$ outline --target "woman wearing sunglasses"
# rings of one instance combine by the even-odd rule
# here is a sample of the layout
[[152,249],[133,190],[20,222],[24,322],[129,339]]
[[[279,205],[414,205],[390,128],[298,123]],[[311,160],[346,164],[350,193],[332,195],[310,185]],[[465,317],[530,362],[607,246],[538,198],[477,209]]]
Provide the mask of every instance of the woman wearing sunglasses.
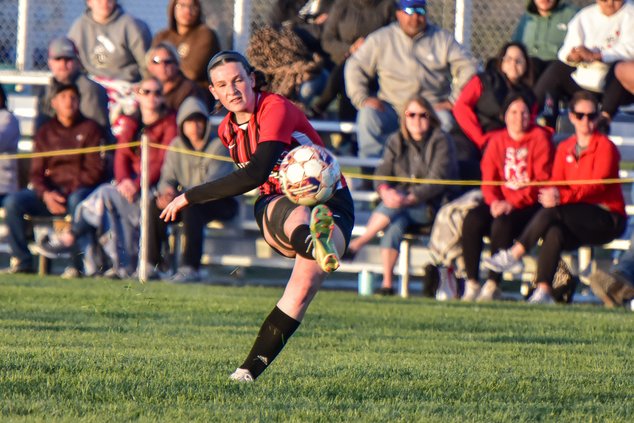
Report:
[[620,156],[616,147],[607,137],[597,131],[598,105],[596,98],[588,91],[579,91],[573,97],[569,105],[569,117],[575,129],[575,134],[558,145],[551,180],[563,182],[555,186],[542,187],[539,192],[539,201],[543,208],[535,216],[515,243],[510,249],[501,251],[484,261],[485,267],[500,272],[519,265],[521,257],[533,249],[541,237],[542,243],[538,256],[537,273],[537,288],[528,301],[534,303],[554,303],[551,285],[562,251],[575,249],[583,245],[599,245],[612,241],[623,233],[627,221],[621,185],[613,183],[575,183],[575,181],[611,179],[618,179]]
[[[502,107],[502,114],[506,127],[492,132],[481,162],[483,203],[470,210],[464,219],[462,235],[463,254],[467,277],[462,301],[489,301],[501,298],[501,291],[499,287],[501,276],[498,272],[490,272],[484,285],[480,288],[479,279],[479,267],[484,235],[489,235],[492,253],[511,246],[514,238],[518,236],[531,219],[540,208],[538,201],[538,188],[526,185],[530,182],[548,180],[552,162],[552,147],[549,131],[535,125],[531,116],[532,101],[515,92],[505,100]],[[504,183],[499,185],[486,184],[489,182],[499,182]]]
[[[374,173],[378,176],[427,179],[455,179],[457,175],[457,164],[453,142],[440,128],[440,122],[432,106],[426,99],[416,96],[407,101],[400,118],[400,131],[391,136],[386,146],[381,163]],[[444,196],[447,192],[447,186],[441,185],[413,183],[404,181],[398,182],[379,180],[374,183],[382,202],[374,211],[369,219],[366,232],[361,236],[351,241],[347,255],[350,259],[380,231],[384,232],[381,242],[381,253],[383,268],[383,282],[377,293],[383,295],[394,295],[393,280],[393,269],[397,261],[400,243],[407,228],[412,225],[422,225],[431,224]]]

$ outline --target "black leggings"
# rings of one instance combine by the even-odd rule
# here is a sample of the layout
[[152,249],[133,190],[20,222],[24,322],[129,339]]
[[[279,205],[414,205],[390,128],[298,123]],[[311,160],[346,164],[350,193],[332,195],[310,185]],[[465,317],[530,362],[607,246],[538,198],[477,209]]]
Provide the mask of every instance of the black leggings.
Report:
[[[468,279],[478,280],[480,258],[483,246],[483,237],[489,234],[491,253],[510,247],[515,239],[541,207],[537,205],[515,210],[508,214],[493,218],[490,212],[490,207],[484,202],[469,211],[463,222],[462,242],[465,265]],[[497,282],[501,280],[501,274],[490,271],[488,278]]]
[[552,102],[552,123],[554,128],[559,111],[559,101],[565,96],[571,97],[576,92],[583,89],[573,80],[571,74],[577,69],[558,60],[548,66],[539,79],[534,87],[534,91],[537,98],[538,111],[541,111],[544,107],[547,95],[550,95]]
[[561,252],[565,250],[572,250],[584,245],[600,245],[610,242],[622,234],[626,226],[626,217],[620,214],[608,211],[596,205],[577,203],[542,209],[538,212],[523,232],[518,241],[525,249],[527,253],[535,246],[541,237],[542,243],[538,257],[537,281],[551,284],[560,258]]

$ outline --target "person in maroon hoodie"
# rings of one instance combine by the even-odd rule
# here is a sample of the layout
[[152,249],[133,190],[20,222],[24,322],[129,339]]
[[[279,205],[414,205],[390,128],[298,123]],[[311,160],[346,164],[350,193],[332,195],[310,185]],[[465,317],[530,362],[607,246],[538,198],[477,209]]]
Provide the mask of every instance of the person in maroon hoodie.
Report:
[[620,156],[616,146],[604,135],[597,131],[598,103],[595,97],[587,91],[580,91],[574,94],[569,106],[569,117],[575,128],[575,134],[559,145],[555,157],[551,180],[563,183],[539,189],[539,201],[543,207],[534,217],[517,241],[510,249],[501,251],[484,261],[485,267],[500,272],[518,265],[522,256],[534,248],[539,239],[543,240],[538,256],[537,273],[538,286],[528,302],[550,304],[554,303],[551,285],[562,251],[575,249],[583,245],[599,245],[612,241],[624,232],[627,219],[621,185],[612,183],[574,183],[578,181],[610,179],[618,179]]
[[[125,243],[124,251],[117,251],[118,256],[109,258],[113,262],[114,276],[121,277],[128,276],[133,273],[136,267],[138,244],[138,230],[140,223],[140,201],[141,163],[140,147],[126,147],[116,149],[114,163],[115,184],[103,184],[86,199],[74,216],[71,230],[45,237],[38,245],[40,253],[50,258],[54,258],[71,250],[77,239],[96,230],[94,221],[104,221],[100,218],[88,217],[89,204],[97,199],[105,199],[109,209],[115,209],[118,222],[115,226],[123,228]],[[169,145],[177,133],[175,113],[165,107],[161,84],[156,78],[150,77],[142,80],[136,88],[136,98],[139,103],[140,117],[123,116],[119,118],[121,131],[115,135],[120,145],[140,140],[143,135],[147,136],[151,144]],[[149,183],[151,187],[158,183],[165,154],[165,149],[149,148]],[[150,277],[155,278],[159,275],[152,271]]]
[[[7,197],[4,204],[13,264],[6,272],[13,273],[33,273],[32,256],[28,248],[27,225],[24,219],[25,214],[32,216],[72,215],[78,203],[86,197],[103,178],[104,165],[99,152],[85,154],[69,154],[65,155],[33,158],[31,162],[30,177],[31,188],[20,191]],[[34,139],[34,153],[45,153],[60,150],[98,147],[104,143],[106,136],[101,126],[93,120],[84,117],[79,111],[80,94],[76,84],[58,84],[51,94],[51,106],[55,112],[55,117],[40,127]]]
[[[551,134],[546,130],[535,125],[531,117],[530,101],[518,93],[513,93],[505,101],[502,108],[506,128],[494,131],[488,135],[488,144],[481,163],[483,182],[482,190],[484,202],[469,211],[464,220],[463,225],[462,245],[467,277],[463,301],[488,301],[497,299],[502,295],[498,285],[502,276],[497,272],[490,272],[482,289],[478,281],[480,256],[482,251],[483,236],[490,235],[492,253],[509,246],[540,208],[538,201],[538,188],[526,185],[529,182],[549,180],[553,148],[550,140]],[[505,182],[500,185],[485,184],[487,182]]]

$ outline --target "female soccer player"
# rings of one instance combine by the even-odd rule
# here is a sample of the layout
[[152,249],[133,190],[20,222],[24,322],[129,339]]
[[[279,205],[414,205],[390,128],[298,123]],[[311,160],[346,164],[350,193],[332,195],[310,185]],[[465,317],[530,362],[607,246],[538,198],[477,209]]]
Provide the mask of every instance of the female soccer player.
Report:
[[281,255],[295,259],[295,265],[282,297],[262,325],[251,351],[244,362],[231,376],[233,380],[251,382],[261,374],[279,353],[298,326],[327,273],[334,271],[339,265],[339,258],[349,242],[354,222],[353,202],[344,179],[329,202],[311,208],[295,204],[282,194],[278,177],[280,162],[290,150],[300,144],[324,145],[302,112],[284,97],[260,90],[264,83],[263,74],[252,67],[244,56],[234,51],[222,51],[213,56],[208,65],[211,93],[229,112],[219,126],[219,135],[239,169],[226,177],[192,188],[169,203],[160,216],[167,221],[173,221],[178,211],[190,204],[204,202],[242,194],[259,186],[260,194],[254,206],[256,220],[267,243]]

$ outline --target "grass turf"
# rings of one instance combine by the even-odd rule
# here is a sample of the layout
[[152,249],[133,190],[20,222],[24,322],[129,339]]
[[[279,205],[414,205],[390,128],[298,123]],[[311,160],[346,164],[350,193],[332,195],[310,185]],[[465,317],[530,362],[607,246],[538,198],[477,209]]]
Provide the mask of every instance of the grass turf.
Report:
[[303,324],[274,364],[253,384],[232,384],[227,377],[246,355],[261,323],[282,292],[279,288],[152,284],[144,286],[131,282],[4,276],[0,278],[0,392],[2,421],[377,421],[634,421],[634,314],[592,306],[531,307],[524,304],[502,303],[483,305],[436,302],[420,298],[360,298],[350,292],[321,291],[312,305]]

